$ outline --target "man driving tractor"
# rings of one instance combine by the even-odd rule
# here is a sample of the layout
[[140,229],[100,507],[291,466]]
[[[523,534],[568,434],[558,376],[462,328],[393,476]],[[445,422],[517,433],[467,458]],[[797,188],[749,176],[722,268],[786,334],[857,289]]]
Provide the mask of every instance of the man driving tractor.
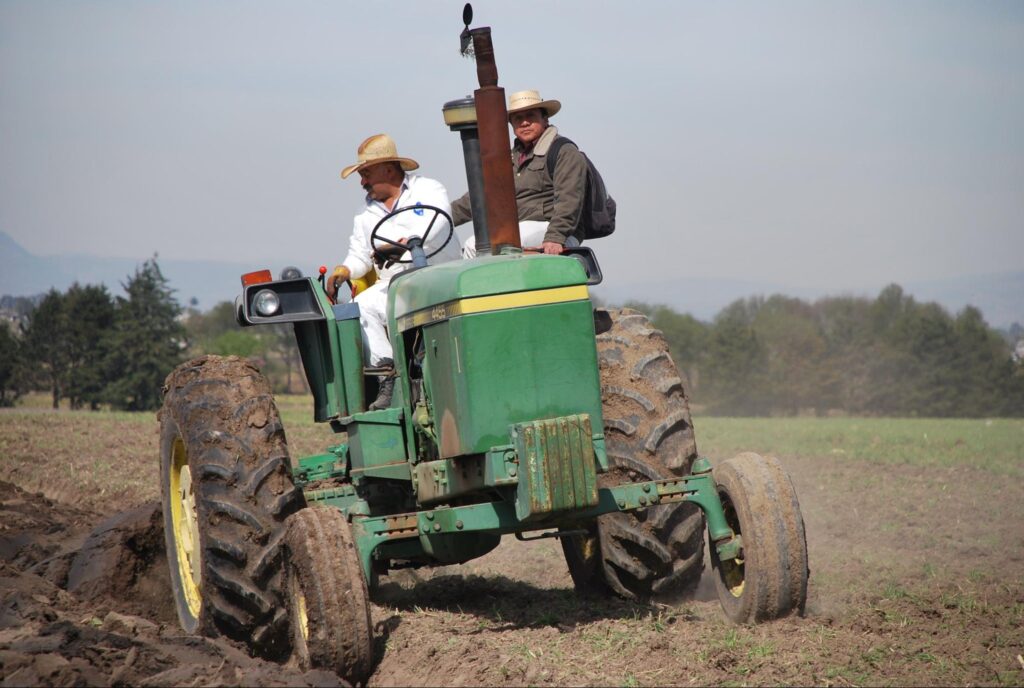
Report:
[[[393,277],[412,266],[396,251],[385,251],[390,243],[403,245],[413,236],[426,237],[423,249],[426,253],[438,252],[432,261],[436,263],[459,259],[461,252],[458,240],[452,233],[450,242],[444,244],[450,233],[446,218],[416,206],[432,206],[450,214],[451,209],[446,189],[440,182],[410,172],[420,167],[415,160],[399,156],[394,140],[386,134],[376,134],[363,141],[357,149],[358,162],[342,169],[342,180],[358,171],[361,185],[366,192],[365,207],[355,216],[347,257],[335,267],[326,284],[327,293],[334,300],[341,283],[361,278],[372,284],[355,295],[354,301],[359,305],[365,365],[385,369],[393,368],[393,354],[386,327],[387,289]],[[385,371],[377,399],[369,406],[370,410],[384,409],[391,403],[394,375]],[[412,212],[403,212],[387,220],[376,232],[384,245],[371,245],[371,234],[385,216],[402,208],[413,208]]]

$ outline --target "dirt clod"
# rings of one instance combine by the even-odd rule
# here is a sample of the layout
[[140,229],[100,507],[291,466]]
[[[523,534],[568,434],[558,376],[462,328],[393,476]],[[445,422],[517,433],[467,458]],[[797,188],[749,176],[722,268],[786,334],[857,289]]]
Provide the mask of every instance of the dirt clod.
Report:
[[174,610],[171,602],[160,507],[155,501],[115,515],[101,522],[90,534],[72,560],[67,576],[66,589],[81,599],[90,600],[112,599],[121,601],[129,609],[141,615],[166,623],[174,622]]
[[[51,685],[115,686],[240,685],[263,686],[340,686],[347,685],[329,671],[301,672],[292,667],[253,658],[239,645],[228,640],[188,637],[179,630],[171,605],[159,509],[148,503],[102,521],[101,516],[29,494],[9,482],[0,481],[0,686]],[[48,581],[43,563],[58,561],[66,563],[66,573]]]

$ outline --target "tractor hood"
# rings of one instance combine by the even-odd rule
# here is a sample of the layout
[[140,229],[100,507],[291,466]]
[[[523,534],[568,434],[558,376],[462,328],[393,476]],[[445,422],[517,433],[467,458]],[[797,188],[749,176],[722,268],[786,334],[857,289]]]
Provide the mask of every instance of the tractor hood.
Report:
[[534,254],[513,254],[509,255],[478,257],[472,260],[454,261],[407,273],[392,281],[389,291],[393,293],[394,305],[393,314],[396,319],[439,306],[470,298],[569,287],[581,287],[582,298],[586,298],[587,273],[578,260],[564,257]]

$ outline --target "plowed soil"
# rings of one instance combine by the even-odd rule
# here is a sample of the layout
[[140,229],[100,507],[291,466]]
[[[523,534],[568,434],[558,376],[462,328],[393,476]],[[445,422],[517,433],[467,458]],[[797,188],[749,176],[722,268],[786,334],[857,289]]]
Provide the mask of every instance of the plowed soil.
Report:
[[[693,685],[720,684],[923,685],[1024,684],[1024,487],[1019,478],[975,468],[886,465],[833,457],[780,459],[793,478],[803,510],[809,543],[811,575],[807,616],[749,627],[731,626],[721,614],[708,569],[694,598],[660,600],[651,605],[577,598],[556,541],[520,542],[508,536],[494,553],[470,564],[385,577],[372,599],[376,666],[369,685]],[[123,432],[121,452],[133,458],[122,469],[153,475],[149,491],[95,493],[73,498],[58,471],[82,461],[80,446],[37,455],[54,472],[50,480],[33,475],[24,459],[35,440],[0,412],[0,417],[0,590],[0,685],[344,685],[336,675],[257,660],[229,640],[186,637],[177,625],[170,596],[156,494],[156,432]]]

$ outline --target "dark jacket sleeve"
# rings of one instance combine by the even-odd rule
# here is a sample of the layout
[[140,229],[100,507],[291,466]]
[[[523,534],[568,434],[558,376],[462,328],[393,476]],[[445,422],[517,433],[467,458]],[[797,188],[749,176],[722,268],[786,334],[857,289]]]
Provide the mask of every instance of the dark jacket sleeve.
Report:
[[468,192],[451,203],[452,215],[453,222],[456,227],[472,220],[472,214],[469,194]]
[[584,156],[575,145],[567,143],[560,148],[555,164],[553,177],[554,195],[554,204],[552,216],[544,238],[544,242],[552,242],[564,245],[568,237],[578,234],[578,230],[586,188],[587,163]]

